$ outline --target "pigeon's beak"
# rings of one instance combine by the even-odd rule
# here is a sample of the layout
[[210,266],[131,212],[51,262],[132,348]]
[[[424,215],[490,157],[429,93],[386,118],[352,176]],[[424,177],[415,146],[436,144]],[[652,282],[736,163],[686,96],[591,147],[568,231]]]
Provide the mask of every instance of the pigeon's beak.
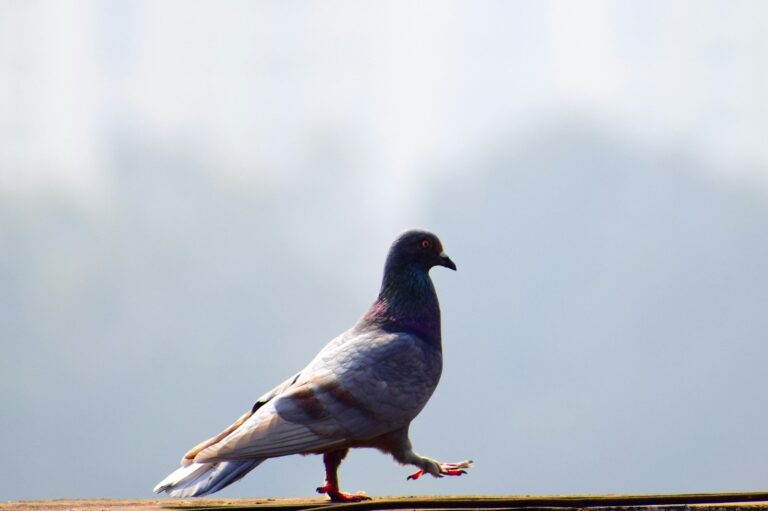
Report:
[[443,252],[441,252],[439,258],[440,256],[440,265],[446,267],[455,271],[457,270],[457,268],[454,262]]

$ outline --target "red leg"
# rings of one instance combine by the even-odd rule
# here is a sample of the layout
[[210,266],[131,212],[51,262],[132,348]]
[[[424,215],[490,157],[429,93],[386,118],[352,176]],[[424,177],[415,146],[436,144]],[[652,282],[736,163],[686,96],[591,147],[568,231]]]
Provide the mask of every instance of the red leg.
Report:
[[348,449],[335,450],[324,454],[323,460],[325,465],[326,476],[324,485],[315,489],[319,493],[323,493],[327,494],[332,502],[357,502],[371,499],[362,493],[352,494],[339,491],[337,471],[339,466],[344,458],[348,454]]

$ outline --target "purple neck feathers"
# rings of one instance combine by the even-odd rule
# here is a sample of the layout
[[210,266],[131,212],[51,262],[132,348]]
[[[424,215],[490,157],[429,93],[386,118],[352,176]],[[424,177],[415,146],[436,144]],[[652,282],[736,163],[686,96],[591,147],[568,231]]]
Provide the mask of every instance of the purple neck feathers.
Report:
[[382,285],[377,299],[361,319],[362,324],[375,325],[387,331],[411,333],[430,343],[441,345],[440,308],[434,287],[427,270],[416,267],[392,267],[388,264],[385,269]]

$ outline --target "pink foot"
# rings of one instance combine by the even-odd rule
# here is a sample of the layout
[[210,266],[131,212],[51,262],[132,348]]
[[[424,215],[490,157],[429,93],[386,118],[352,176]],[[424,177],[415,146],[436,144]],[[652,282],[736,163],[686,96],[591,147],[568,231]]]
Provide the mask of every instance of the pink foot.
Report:
[[407,476],[407,480],[416,480],[420,478],[424,473],[424,471],[423,470],[419,470]]
[[[465,461],[458,463],[446,463],[440,465],[440,475],[437,477],[448,476],[459,476],[467,473],[465,469],[472,467],[472,461]],[[425,473],[423,470],[419,470],[407,476],[407,480],[417,480]]]
[[327,494],[332,502],[358,502],[367,500],[371,500],[371,498],[367,496],[362,492],[354,493],[355,494],[342,492],[336,487],[326,483],[325,485],[316,489],[317,492],[323,494]]

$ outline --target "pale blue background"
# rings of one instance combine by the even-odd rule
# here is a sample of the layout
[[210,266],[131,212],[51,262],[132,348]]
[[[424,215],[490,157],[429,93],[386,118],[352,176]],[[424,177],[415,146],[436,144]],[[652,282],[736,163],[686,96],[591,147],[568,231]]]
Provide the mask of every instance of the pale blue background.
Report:
[[[183,451],[229,424],[264,391],[302,367],[326,341],[352,324],[374,298],[388,244],[404,227],[426,226],[439,234],[460,271],[433,270],[444,313],[445,374],[437,393],[411,429],[417,451],[449,462],[472,457],[478,464],[466,478],[405,482],[406,470],[375,452],[355,451],[341,469],[343,488],[381,495],[765,490],[768,484],[768,375],[768,4],[759,1],[559,2],[350,2],[0,1],[0,432],[4,449],[0,499],[75,497],[151,497],[151,487],[174,468]],[[318,458],[291,457],[266,463],[221,496],[310,496],[324,475]]]

